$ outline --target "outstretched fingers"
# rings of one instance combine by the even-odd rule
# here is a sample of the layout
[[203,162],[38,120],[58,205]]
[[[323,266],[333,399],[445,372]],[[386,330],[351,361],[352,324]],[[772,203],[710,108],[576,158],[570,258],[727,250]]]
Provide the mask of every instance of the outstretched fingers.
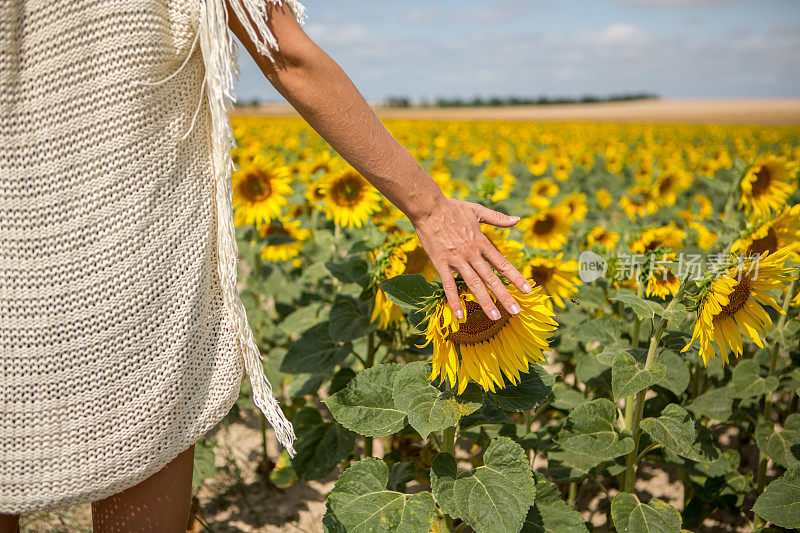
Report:
[[518,289],[525,294],[529,292],[533,289],[527,279],[509,262],[507,258],[502,255],[487,238],[486,242],[482,251],[483,257],[496,269],[512,283]]
[[521,219],[517,216],[511,216],[488,208],[479,204],[472,204],[474,211],[478,218],[478,223],[485,223],[500,227],[510,227],[516,224]]

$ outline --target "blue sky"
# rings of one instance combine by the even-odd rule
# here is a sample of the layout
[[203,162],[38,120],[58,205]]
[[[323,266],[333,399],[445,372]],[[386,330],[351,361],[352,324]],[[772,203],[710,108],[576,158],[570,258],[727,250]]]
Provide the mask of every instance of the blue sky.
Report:
[[[418,98],[492,96],[573,96],[644,91],[670,98],[800,97],[800,0],[508,0],[479,2],[472,0],[304,0],[309,16],[304,30],[343,67],[368,100],[378,100],[394,95]],[[240,76],[235,90],[240,99],[282,100],[240,44]]]

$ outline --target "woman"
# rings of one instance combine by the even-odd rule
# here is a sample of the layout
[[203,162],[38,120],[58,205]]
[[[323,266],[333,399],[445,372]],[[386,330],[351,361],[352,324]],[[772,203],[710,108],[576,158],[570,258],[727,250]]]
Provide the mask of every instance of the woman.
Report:
[[344,71],[302,31],[303,6],[293,0],[114,0],[0,0],[0,350],[0,514],[0,533],[17,531],[19,513],[91,501],[95,531],[183,531],[188,520],[194,441],[225,416],[238,395],[242,371],[248,372],[256,402],[290,453],[294,434],[272,395],[236,287],[236,252],[230,201],[230,124],[227,116],[235,61],[229,29],[243,44],[268,80],[331,146],[409,218],[444,285],[447,297],[457,316],[463,316],[452,273],[461,274],[488,317],[501,318],[487,287],[510,314],[520,309],[491,267],[496,268],[524,293],[531,290],[527,281],[480,232],[480,222],[508,228],[519,220],[479,205],[448,198],[405,149],[387,132]]

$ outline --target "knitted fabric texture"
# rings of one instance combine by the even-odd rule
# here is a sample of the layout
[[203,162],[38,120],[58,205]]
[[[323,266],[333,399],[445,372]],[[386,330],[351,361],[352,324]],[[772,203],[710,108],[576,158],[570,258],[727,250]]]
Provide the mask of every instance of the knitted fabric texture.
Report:
[[[237,250],[231,204],[231,148],[236,147],[229,120],[238,56],[223,0],[0,0],[0,513],[25,513],[99,500],[137,484],[158,471],[221,420],[237,400],[244,372],[252,384],[254,401],[291,455],[294,433],[272,394],[236,285]],[[278,47],[267,26],[265,1],[280,4],[280,0],[230,0],[231,7],[263,55]],[[301,23],[305,17],[302,4],[289,0],[285,2]]]

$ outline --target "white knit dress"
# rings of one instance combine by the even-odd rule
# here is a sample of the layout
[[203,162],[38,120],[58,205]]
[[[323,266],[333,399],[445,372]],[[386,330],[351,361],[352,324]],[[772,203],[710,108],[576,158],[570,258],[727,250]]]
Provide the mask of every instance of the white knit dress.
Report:
[[[0,0],[0,513],[22,513],[99,500],[141,482],[165,466],[223,418],[235,402],[245,372],[253,386],[254,400],[291,454],[294,435],[272,394],[236,288],[237,254],[231,207],[231,135],[229,117],[237,55],[223,0]],[[265,25],[264,0],[232,0],[237,16],[264,54],[276,46]],[[294,14],[303,21],[302,5],[287,1]],[[247,20],[245,10],[256,23],[259,35]]]

